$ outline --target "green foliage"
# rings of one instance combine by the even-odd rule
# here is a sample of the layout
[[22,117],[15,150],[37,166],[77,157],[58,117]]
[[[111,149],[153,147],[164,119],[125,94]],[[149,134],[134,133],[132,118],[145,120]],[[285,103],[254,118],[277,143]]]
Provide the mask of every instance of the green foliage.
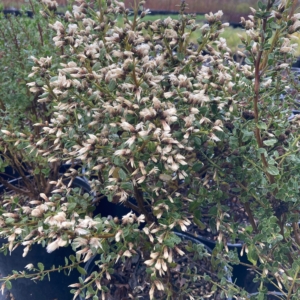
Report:
[[[147,12],[137,3],[132,17],[122,3],[117,1],[83,2],[62,18],[54,15],[55,3],[44,1],[42,16],[31,19],[1,18],[0,54],[4,67],[0,80],[1,110],[1,169],[11,164],[23,178],[22,185],[12,188],[4,179],[0,180],[16,197],[3,197],[0,220],[4,236],[10,238],[2,251],[11,250],[18,242],[25,242],[24,256],[34,243],[41,243],[50,252],[70,244],[75,252],[63,265],[46,271],[43,264],[27,267],[40,280],[53,271],[77,269],[83,277],[72,286],[75,299],[79,294],[89,297],[105,296],[108,291],[101,283],[104,278],[109,279],[117,260],[124,261],[141,252],[146,266],[150,299],[158,290],[173,298],[174,294],[168,272],[176,266],[173,253],[193,252],[198,260],[207,255],[202,247],[189,244],[180,250],[180,238],[174,233],[174,229],[185,231],[193,225],[217,233],[217,245],[210,257],[220,282],[213,282],[211,293],[217,287],[226,295],[245,296],[246,292],[227,282],[230,265],[240,263],[236,252],[228,251],[227,242],[241,240],[248,259],[257,274],[255,281],[259,282],[258,299],[265,297],[267,282],[281,290],[283,299],[292,299],[299,288],[299,261],[300,234],[298,225],[300,165],[299,148],[299,118],[288,121],[287,116],[295,104],[289,86],[298,89],[298,82],[294,80],[290,68],[293,61],[295,46],[289,38],[300,29],[298,14],[290,16],[291,1],[279,4],[271,0],[258,3],[258,8],[248,20],[241,19],[245,30],[237,54],[239,62],[235,61],[224,37],[219,38],[227,25],[221,22],[222,12],[206,15],[207,24],[201,25],[185,12],[185,1],[181,2],[178,19],[146,20]],[[92,201],[101,203],[103,196],[120,206],[128,206],[133,211],[119,219],[92,215]],[[97,199],[71,186],[72,182],[80,173],[73,164],[81,165]],[[247,214],[248,222],[240,222],[228,202],[232,196],[238,197],[241,207]],[[89,278],[81,264],[97,254],[97,270]],[[65,174],[59,174],[58,169],[63,162],[73,165]],[[196,281],[200,276],[187,267],[186,275]],[[4,278],[6,288],[11,286],[9,278]],[[204,224],[202,215],[208,215],[209,221]],[[211,282],[213,276],[203,275],[204,279]],[[192,33],[197,33],[197,40],[193,39]],[[190,290],[184,286],[182,294]],[[28,169],[32,176],[25,176]]]

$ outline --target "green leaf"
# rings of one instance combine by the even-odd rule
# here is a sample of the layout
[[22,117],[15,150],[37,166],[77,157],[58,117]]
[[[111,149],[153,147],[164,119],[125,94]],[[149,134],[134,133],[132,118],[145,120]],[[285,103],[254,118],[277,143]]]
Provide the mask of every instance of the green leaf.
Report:
[[267,124],[263,122],[258,122],[257,127],[260,129],[266,130],[267,128]]
[[200,230],[204,230],[206,227],[207,226],[198,219],[194,217],[193,220],[196,224]]
[[256,252],[255,247],[252,245],[251,244],[248,248],[248,250],[247,257],[250,262],[255,266],[256,266],[258,258],[258,256]]
[[274,166],[270,166],[267,168],[267,172],[271,175],[278,175],[279,174],[279,170]]
[[259,0],[258,4],[257,4],[260,9],[264,11],[265,9],[266,11],[266,7],[265,4],[264,4],[260,1]]
[[58,80],[58,76],[53,76],[52,78],[51,76],[50,82],[53,82]]
[[251,234],[253,231],[253,227],[251,226],[246,226],[245,229],[246,232]]
[[246,58],[245,61],[245,63],[249,65],[253,65],[253,62],[248,58]]
[[125,173],[123,169],[120,168],[118,172],[119,176],[119,177],[121,180],[125,180],[127,178],[127,174]]
[[265,298],[265,294],[261,292],[259,292],[257,298],[257,300],[264,300]]
[[277,139],[269,139],[271,140],[266,140],[262,142],[267,146],[273,146],[276,142],[277,144]]
[[195,145],[200,147],[202,144],[201,139],[199,137],[195,137],[194,139]]
[[72,139],[74,137],[75,131],[73,128],[70,130],[69,131],[69,138]]
[[132,190],[133,186],[131,182],[122,182],[120,185],[121,188],[127,190]]
[[111,92],[115,90],[116,86],[117,86],[116,81],[112,80],[109,82],[108,89],[110,92]]
[[72,211],[76,208],[77,204],[75,203],[69,203],[67,207],[68,212],[69,211]]
[[82,275],[86,275],[87,273],[85,269],[79,266],[77,266],[77,268],[78,272]]
[[70,255],[69,258],[73,264],[76,260],[76,259],[74,255]]
[[99,70],[101,68],[101,64],[102,63],[98,62],[97,63],[96,62],[92,68],[93,71]]
[[268,156],[267,152],[265,148],[260,148],[257,150],[258,154],[264,154],[266,158]]
[[10,281],[6,281],[5,284],[5,286],[9,291],[12,287],[12,285]]
[[179,61],[182,61],[183,60],[185,56],[184,53],[177,53],[177,57]]
[[196,171],[200,171],[203,166],[204,166],[203,163],[199,162],[195,162],[193,166],[192,165],[192,170],[198,172]]
[[145,89],[149,89],[149,85],[145,82],[144,81],[141,85],[142,88]]
[[37,264],[39,269],[42,271],[44,270],[44,265],[43,264],[39,262],[38,264]]

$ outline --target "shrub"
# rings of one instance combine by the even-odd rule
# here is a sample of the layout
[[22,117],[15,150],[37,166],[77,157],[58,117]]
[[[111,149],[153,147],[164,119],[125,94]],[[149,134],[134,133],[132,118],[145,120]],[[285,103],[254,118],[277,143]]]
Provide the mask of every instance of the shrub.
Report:
[[[144,1],[136,2],[132,21],[128,18],[129,12],[122,3],[114,0],[90,4],[82,0],[64,18],[51,22],[50,26],[56,33],[53,40],[60,53],[59,64],[52,64],[52,57],[33,57],[33,72],[29,75],[34,81],[27,84],[39,103],[50,109],[46,119],[43,114],[33,127],[42,129],[39,140],[31,140],[25,132],[26,155],[35,154],[37,162],[41,154],[51,164],[56,162],[79,163],[100,203],[104,196],[114,203],[130,208],[132,212],[123,216],[122,220],[89,215],[92,204],[91,197],[73,194],[71,198],[63,196],[73,191],[60,180],[50,182],[58,188],[41,194],[38,204],[31,202],[29,215],[23,207],[12,214],[2,213],[3,235],[9,238],[10,249],[19,242],[28,245],[42,243],[50,253],[60,247],[71,244],[76,254],[77,261],[70,264],[70,268],[87,261],[95,254],[101,254],[98,263],[100,271],[74,285],[74,298],[85,293],[91,297],[101,290],[104,298],[107,291],[100,283],[104,276],[109,280],[115,261],[133,256],[138,250],[144,254],[151,279],[150,299],[155,289],[165,290],[165,294],[175,298],[174,291],[169,288],[167,272],[173,265],[170,256],[180,241],[173,229],[185,231],[192,224],[202,228],[203,208],[208,209],[211,220],[207,225],[209,230],[216,230],[218,235],[212,261],[217,268],[221,287],[226,295],[245,296],[245,292],[228,283],[224,266],[230,271],[230,264],[240,263],[236,251],[228,251],[227,241],[242,240],[251,267],[257,274],[256,281],[260,282],[258,299],[263,299],[269,281],[281,291],[283,299],[296,299],[298,295],[299,261],[298,252],[300,243],[298,223],[299,191],[299,118],[288,121],[288,115],[295,104],[286,87],[293,82],[289,68],[293,60],[294,45],[290,41],[290,36],[299,29],[299,14],[290,17],[292,1],[259,3],[248,20],[241,19],[247,33],[237,54],[242,58],[242,62],[236,63],[225,39],[218,37],[227,25],[221,22],[222,12],[206,14],[207,24],[201,26],[185,13],[186,3],[181,0],[179,20],[168,18],[151,22],[143,22],[143,18],[148,12]],[[229,198],[232,194],[237,195],[248,217],[248,224],[240,223],[231,211]],[[196,44],[189,42],[190,33],[197,30],[200,36]],[[4,140],[9,143],[13,130],[2,130]],[[73,169],[63,175],[71,180],[79,174]],[[118,27],[116,19],[123,14],[124,26]],[[25,220],[16,226],[12,218]],[[52,2],[49,6],[43,14],[49,16]],[[97,281],[97,289],[91,288]]]

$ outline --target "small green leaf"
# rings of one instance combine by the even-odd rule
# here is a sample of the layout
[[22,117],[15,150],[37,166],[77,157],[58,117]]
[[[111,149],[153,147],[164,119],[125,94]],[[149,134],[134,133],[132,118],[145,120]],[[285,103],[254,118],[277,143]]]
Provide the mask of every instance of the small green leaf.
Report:
[[258,128],[261,129],[266,130],[267,128],[267,124],[263,122],[259,122],[257,125]]
[[260,148],[257,150],[258,154],[264,154],[266,158],[268,156],[267,152],[265,148]]
[[251,226],[246,226],[245,229],[246,232],[251,234],[253,231],[253,227]]
[[69,131],[69,138],[72,139],[74,137],[75,131],[73,128],[70,130]]
[[253,62],[248,58],[246,58],[245,61],[245,63],[249,65],[253,65]]
[[44,270],[44,265],[43,264],[39,262],[38,264],[37,264],[39,269],[42,271]]
[[101,68],[101,64],[102,63],[98,62],[94,64],[92,68],[93,71],[99,70]]
[[121,188],[125,190],[132,190],[133,186],[131,182],[122,182],[120,185]]
[[278,175],[279,174],[279,170],[274,166],[270,166],[267,168],[267,172],[271,175]]
[[125,180],[127,178],[127,174],[125,173],[123,169],[120,168],[118,172],[119,176],[119,177],[121,180]]
[[182,61],[183,60],[185,56],[184,53],[177,53],[177,57],[179,61]]
[[247,257],[250,262],[255,266],[256,266],[258,258],[258,255],[257,254],[254,246],[250,245],[248,248],[248,250]]
[[110,92],[111,92],[115,90],[117,83],[116,85],[116,81],[112,80],[109,82],[108,89]]
[[194,162],[196,163],[192,166],[192,170],[197,172],[200,171],[203,166],[204,166],[203,163],[199,162]]
[[194,223],[198,226],[200,230],[204,230],[206,227],[207,226],[198,219],[194,217],[193,219]]
[[86,275],[87,273],[85,269],[79,266],[77,266],[77,268],[78,272],[82,275]]
[[12,285],[10,281],[6,281],[5,284],[5,286],[9,291],[12,287]]
[[77,204],[75,203],[69,203],[67,207],[68,212],[69,211],[72,211],[76,208]]
[[168,263],[168,265],[170,268],[174,268],[178,265],[174,262],[170,263]]
[[269,139],[271,140],[266,140],[262,142],[267,146],[273,146],[276,142],[277,144],[277,139]]
[[69,258],[73,264],[76,260],[76,259],[74,255],[70,255]]
[[259,0],[258,4],[257,4],[260,9],[264,11],[265,9],[266,11],[266,7],[265,4],[264,4],[260,1]]
[[142,88],[145,89],[149,89],[149,85],[145,82],[144,81],[141,85]]
[[202,144],[201,139],[199,137],[195,137],[194,139],[195,145],[200,147]]

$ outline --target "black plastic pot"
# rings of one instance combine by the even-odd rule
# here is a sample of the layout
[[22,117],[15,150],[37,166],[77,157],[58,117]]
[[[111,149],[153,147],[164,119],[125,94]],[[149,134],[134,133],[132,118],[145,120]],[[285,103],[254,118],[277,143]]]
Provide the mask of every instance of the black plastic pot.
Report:
[[[259,283],[253,283],[253,276],[251,276],[251,270],[247,267],[241,264],[237,265],[233,265],[232,279],[235,284],[240,287],[246,290],[250,294],[254,295],[257,291],[259,287]],[[253,264],[249,261],[245,252],[243,255],[240,254],[242,249],[243,243],[227,243],[228,250],[236,250],[239,256],[240,261],[249,265]],[[194,236],[188,233],[184,233],[191,238],[201,241],[205,245],[212,249],[216,246],[216,242],[200,235]],[[270,285],[270,291],[272,288]]]
[[[101,214],[102,217],[106,217],[110,215],[113,217],[118,217],[120,218],[131,211],[131,210],[123,205],[120,205],[109,202],[107,198],[103,198],[100,203],[95,202],[95,206],[94,215]],[[0,172],[0,177],[5,180],[9,181],[13,184],[18,182],[22,180],[19,173],[14,170],[10,165],[4,168],[4,172]],[[88,181],[84,176],[84,169],[81,177],[76,177],[74,183],[74,187],[77,187],[77,183],[78,184],[85,189],[85,191],[91,191]],[[59,168],[59,173],[62,174],[66,173],[71,167],[77,170],[82,167],[80,164],[75,165],[67,164],[62,164]],[[30,176],[29,172],[24,171],[25,176],[31,177]],[[1,184],[0,186],[0,195],[1,193]],[[24,169],[26,169],[26,165],[24,165]]]
[[[201,244],[204,245],[205,249],[211,254],[213,249],[205,244],[202,240],[198,238],[194,238],[194,237],[188,234],[181,232],[175,232],[175,234],[181,238],[183,240],[187,240],[197,244]],[[231,277],[228,275],[227,279],[229,283],[231,283],[233,282]],[[232,300],[232,297],[228,297],[227,300]],[[225,271],[227,271],[226,267],[225,266]],[[209,241],[208,239],[207,241]]]
[[[5,167],[4,172],[0,172],[0,177],[5,180],[8,181],[15,179],[16,179],[20,178],[20,174],[10,166],[6,166],[8,167]],[[24,173],[27,177],[29,174],[28,172],[24,172]]]
[[[267,299],[265,300],[277,300],[282,299],[284,298],[280,298],[284,296],[282,293],[274,291],[269,291],[267,294]],[[257,293],[251,293],[253,294],[249,294],[249,300],[255,300],[257,295],[259,294]]]
[[[42,281],[35,282],[28,279],[19,279],[15,281],[12,281],[12,289],[9,291],[5,290],[3,296],[0,292],[0,300],[14,299],[17,300],[55,300],[70,300],[73,298],[68,285],[78,282],[78,278],[80,275],[77,270],[73,270],[69,276],[65,275],[62,270],[60,273],[56,272],[51,273],[50,281],[46,278]],[[32,263],[36,266],[38,262],[44,263],[45,270],[49,269],[53,266],[65,266],[65,257],[68,257],[75,252],[70,247],[60,248],[52,253],[47,253],[46,249],[39,245],[34,245],[25,258],[22,257],[24,247],[20,246],[9,255],[6,256],[2,253],[0,253],[0,272],[2,277],[12,274],[12,270],[23,271],[25,266],[30,263]],[[84,179],[76,177],[71,186],[81,188],[83,192],[90,193],[90,187]],[[23,179],[16,179],[9,182],[12,184],[18,184]],[[0,193],[4,192],[5,188],[4,186],[0,186]],[[7,240],[1,239],[0,243],[1,245]],[[14,298],[7,297],[11,292]]]

